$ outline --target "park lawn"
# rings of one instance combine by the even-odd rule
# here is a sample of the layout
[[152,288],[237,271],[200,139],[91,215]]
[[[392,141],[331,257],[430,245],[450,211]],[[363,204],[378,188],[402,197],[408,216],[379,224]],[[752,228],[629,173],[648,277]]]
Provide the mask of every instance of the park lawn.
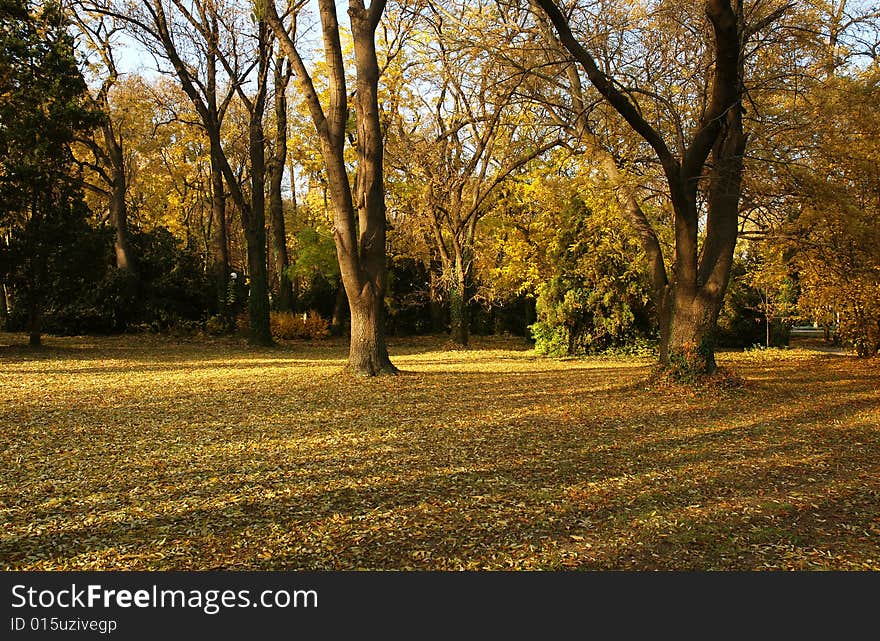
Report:
[[0,333],[0,567],[7,570],[314,569],[789,569],[880,570],[880,369],[877,362],[797,350],[721,354],[718,361],[746,380],[741,388],[692,391],[646,384],[652,361],[643,359],[562,360],[538,357],[517,339],[477,339],[471,351],[450,351],[439,338],[391,340],[390,352],[402,375],[360,380],[341,373],[347,351],[343,342],[293,342],[272,350],[248,348],[237,341],[136,336],[101,338],[47,338],[47,349],[34,353],[18,346],[26,337]]

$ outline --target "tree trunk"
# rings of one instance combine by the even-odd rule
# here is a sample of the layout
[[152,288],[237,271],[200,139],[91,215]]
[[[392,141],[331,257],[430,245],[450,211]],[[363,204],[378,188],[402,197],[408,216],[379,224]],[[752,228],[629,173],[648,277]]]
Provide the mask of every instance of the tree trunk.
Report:
[[118,269],[131,272],[135,272],[134,260],[130,242],[125,201],[126,189],[124,176],[117,176],[114,170],[112,193],[110,199],[110,207],[111,221],[115,229],[115,245],[116,265]]
[[102,128],[109,159],[112,182],[110,186],[110,196],[109,205],[111,222],[115,229],[115,243],[116,265],[118,269],[135,273],[135,262],[131,246],[127,217],[126,196],[128,186],[122,145],[113,134],[112,125],[106,124]]
[[372,376],[384,374],[395,374],[399,370],[390,362],[384,335],[384,303],[378,287],[368,284],[358,295],[348,294],[351,316],[350,349],[347,369],[354,374],[364,376]]
[[470,326],[470,311],[469,307],[470,293],[470,262],[467,256],[462,255],[463,252],[456,252],[451,274],[449,291],[450,305],[450,338],[453,343],[461,347],[469,346]]
[[331,323],[331,333],[335,336],[341,335],[343,327],[343,315],[345,311],[347,301],[345,289],[341,280],[338,286],[333,309]]
[[310,74],[290,34],[278,14],[273,2],[266,2],[264,13],[285,50],[293,67],[318,135],[333,215],[336,252],[351,314],[351,336],[348,369],[355,374],[369,376],[397,371],[389,359],[384,337],[384,296],[386,284],[386,218],[383,163],[383,135],[379,116],[378,95],[379,66],[375,46],[375,32],[385,6],[385,2],[374,2],[366,9],[362,0],[352,0],[348,3],[356,71],[356,88],[353,92],[357,159],[354,186],[350,182],[344,151],[350,133],[346,130],[350,114],[344,55],[340,34],[336,3],[331,0],[319,0],[318,5],[326,64],[328,101],[322,105]]
[[264,113],[266,84],[265,79],[268,51],[268,34],[265,22],[259,25],[260,33],[260,62],[259,75],[261,79],[257,94],[249,113],[249,155],[251,174],[251,197],[250,204],[240,202],[242,221],[246,238],[249,274],[249,294],[248,303],[249,331],[248,340],[251,345],[264,346],[272,346],[274,342],[271,335],[266,245],[265,210],[265,142],[262,121]]
[[268,279],[265,248],[265,228],[256,227],[245,231],[247,248],[249,279],[248,314],[249,326],[248,341],[251,345],[264,346],[270,346],[274,344],[271,334],[269,301],[268,296]]
[[[29,345],[36,348],[41,346],[41,312],[39,304],[35,300],[30,302],[28,314]],[[35,296],[35,295],[32,291],[32,295]]]
[[227,237],[226,204],[222,171],[218,155],[222,151],[215,149],[213,143],[210,150],[211,168],[211,191],[213,224],[212,233],[212,253],[210,270],[215,284],[217,311],[225,320],[230,329],[233,323],[232,314],[227,298],[230,272],[229,251]]
[[283,209],[282,182],[287,154],[287,105],[285,93],[289,74],[285,75],[282,70],[283,59],[279,59],[275,66],[274,77],[275,97],[274,102],[276,121],[274,156],[270,168],[269,208],[273,258],[278,278],[278,291],[275,307],[281,311],[293,311],[293,289],[287,270],[289,263],[286,239],[286,229]]
[[692,374],[713,373],[717,367],[715,359],[714,338],[716,323],[721,304],[721,299],[708,296],[703,292],[695,293],[689,288],[679,285],[671,287],[660,310],[661,341],[660,346],[660,361],[662,365],[682,374]]
[[9,311],[6,293],[6,285],[0,281],[0,331],[6,331],[8,326],[8,319]]
[[[717,368],[715,359],[714,340],[718,317],[729,280],[738,230],[738,219],[743,167],[743,155],[746,142],[742,127],[742,107],[738,104],[727,113],[725,129],[712,149],[713,162],[709,177],[706,236],[694,278],[673,280],[660,307],[661,321],[661,364],[675,368],[686,367],[689,373],[713,373]],[[677,252],[692,264],[697,265],[697,244],[679,238],[676,245]],[[678,274],[686,270],[677,269]]]
[[469,307],[464,291],[464,287],[460,284],[455,284],[450,290],[449,294],[450,300],[450,338],[453,343],[461,347],[467,347],[469,343],[469,328],[470,324]]

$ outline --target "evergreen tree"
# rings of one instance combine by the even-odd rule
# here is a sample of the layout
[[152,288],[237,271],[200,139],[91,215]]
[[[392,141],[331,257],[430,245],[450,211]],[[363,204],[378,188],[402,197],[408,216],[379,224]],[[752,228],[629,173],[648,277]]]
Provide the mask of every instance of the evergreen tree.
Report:
[[12,286],[14,305],[26,312],[31,345],[40,346],[41,320],[49,285],[60,274],[82,268],[77,247],[92,231],[86,223],[88,211],[83,201],[81,181],[75,173],[70,144],[79,132],[88,130],[100,124],[101,115],[88,107],[85,84],[75,59],[73,39],[68,32],[69,24],[56,3],[38,5],[27,0],[0,0],[0,227],[8,234],[9,242],[0,261],[0,272],[5,283]]

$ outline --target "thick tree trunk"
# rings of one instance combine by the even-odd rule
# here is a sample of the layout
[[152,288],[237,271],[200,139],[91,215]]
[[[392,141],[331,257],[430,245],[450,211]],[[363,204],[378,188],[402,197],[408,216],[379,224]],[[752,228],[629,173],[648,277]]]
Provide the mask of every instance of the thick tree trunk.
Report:
[[695,293],[690,288],[672,286],[660,311],[661,340],[660,345],[660,364],[679,372],[692,374],[713,373],[717,367],[715,359],[714,340],[717,319],[721,304],[721,299],[709,296],[704,292]]
[[395,374],[399,370],[390,362],[384,335],[384,303],[378,287],[369,284],[356,296],[348,295],[351,314],[351,333],[349,358],[347,368],[352,373],[363,376],[374,376],[384,374]]
[[[746,140],[743,132],[741,107],[739,103],[727,113],[724,130],[712,150],[713,165],[709,175],[706,234],[694,280],[673,281],[660,308],[661,318],[661,364],[675,368],[686,367],[691,373],[713,373],[716,369],[714,338],[719,314],[729,280],[738,230],[738,220],[743,168],[743,156]],[[697,245],[679,239],[676,250],[684,253],[692,264],[697,264]]]
[[275,307],[281,311],[293,311],[293,289],[287,270],[289,263],[286,238],[286,229],[283,210],[282,181],[287,153],[287,105],[285,93],[287,84],[282,68],[283,59],[276,63],[274,75],[275,95],[274,103],[276,120],[274,155],[270,169],[269,203],[272,251],[275,267],[278,277],[278,290]]

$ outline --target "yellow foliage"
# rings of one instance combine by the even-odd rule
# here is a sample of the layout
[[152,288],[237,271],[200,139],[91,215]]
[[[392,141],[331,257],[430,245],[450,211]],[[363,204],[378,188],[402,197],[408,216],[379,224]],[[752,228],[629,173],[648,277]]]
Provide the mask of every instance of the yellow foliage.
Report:
[[150,335],[49,339],[40,354],[26,350],[23,335],[0,334],[0,513],[0,570],[461,570],[468,569],[695,570],[879,570],[878,455],[880,451],[880,373],[874,364],[853,358],[790,350],[766,361],[727,351],[718,360],[747,379],[746,387],[707,393],[646,385],[651,362],[643,359],[540,359],[520,341],[475,337],[471,351],[444,351],[441,338],[389,339],[392,359],[406,374],[366,380],[343,374],[348,342],[330,340],[307,346],[252,351],[224,339],[177,341]]

